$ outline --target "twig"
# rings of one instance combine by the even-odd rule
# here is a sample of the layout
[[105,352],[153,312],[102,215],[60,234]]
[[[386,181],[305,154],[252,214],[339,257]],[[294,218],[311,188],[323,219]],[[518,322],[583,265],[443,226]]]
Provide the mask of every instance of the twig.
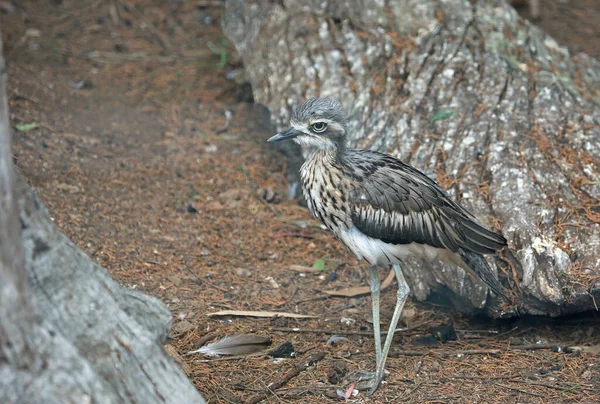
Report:
[[404,401],[403,399],[407,398],[418,389],[420,388],[423,383],[422,381],[421,383],[417,383],[413,388],[409,390],[404,392],[400,397],[396,397],[397,400],[393,400],[394,402],[399,401]]
[[579,383],[575,385],[567,387],[552,385],[547,383],[529,380],[522,380],[516,379],[513,381],[532,385],[536,385],[565,392],[574,390],[579,389],[589,391],[597,391],[593,389],[585,386],[583,386]]
[[521,393],[530,395],[543,398],[546,396],[542,395],[541,395],[537,393],[531,392],[507,385],[499,383],[496,383],[496,385],[502,387],[519,392]]
[[434,396],[424,397],[419,400],[422,402],[428,402],[426,403],[433,402],[445,402],[448,400],[452,400],[464,398],[464,396],[462,395],[437,395],[439,396]]
[[557,343],[548,343],[546,344],[533,344],[517,345],[513,345],[509,346],[510,351],[511,350],[531,350],[548,349],[559,346],[560,347],[564,349],[564,347]]
[[507,331],[496,335],[496,337],[499,337],[507,335],[513,332],[519,328],[520,327],[516,326],[511,329]]
[[[164,56],[153,54],[149,54],[145,52],[119,53],[103,51],[92,51],[85,54],[73,54],[73,56],[86,58],[99,63],[111,63],[116,64],[126,62],[134,62],[138,61],[145,62],[170,63],[177,61],[179,63],[198,63],[206,60],[206,56],[200,56],[196,57],[190,56],[179,56],[175,54]],[[64,52],[65,54],[69,54],[71,52]]]
[[335,385],[319,385],[311,384],[305,386],[280,389],[275,393],[278,395],[294,395],[306,393],[311,393],[312,390],[323,389],[334,389],[338,387]]
[[193,276],[196,278],[196,282],[201,284],[204,283],[225,293],[229,293],[230,291],[226,289],[212,283],[205,279],[200,278],[198,275],[191,271],[191,269],[187,267],[184,267],[184,270],[188,272]]
[[313,296],[313,297],[297,301],[295,304],[299,304],[309,302],[321,300],[325,300],[332,297],[332,296],[325,294],[320,294],[322,295]]
[[460,329],[455,329],[455,332],[460,333],[470,333],[489,334],[494,334],[492,335],[498,334],[498,331],[496,330],[480,330]]
[[[248,170],[244,164],[243,163],[240,167],[246,181],[246,183],[250,185],[255,192],[257,190],[261,188],[255,183],[255,182],[251,180],[248,174]],[[274,215],[280,219],[282,215],[268,202],[262,197],[258,194],[258,198],[260,202],[264,204],[267,208],[269,208]]]
[[276,307],[280,307],[285,305],[289,303],[293,300],[299,289],[298,286],[297,286],[289,298],[287,299],[282,303],[276,305]]
[[21,66],[17,64],[12,65],[15,66],[19,69],[18,70],[24,73],[38,86],[46,93],[50,95],[52,99],[56,99],[56,94],[54,90],[52,89],[46,84],[40,80],[39,80],[37,76],[22,66]]
[[316,238],[313,235],[301,233],[297,233],[283,232],[285,233],[279,233],[272,237],[276,238],[293,237],[301,238],[312,239]]
[[453,376],[450,378],[454,379],[475,380],[487,380],[506,379],[512,379],[516,377],[513,375],[502,375],[500,376]]
[[224,5],[224,1],[222,0],[201,0],[196,2],[196,7],[223,7]]
[[453,351],[452,352],[434,351],[433,350],[427,351],[397,350],[392,353],[391,351],[389,356],[423,356],[427,354],[433,354],[439,356],[447,356],[470,355],[496,355],[501,353],[503,351],[496,349],[489,349],[485,350],[475,350]]
[[[274,331],[296,333],[314,333],[332,335],[346,335],[367,336],[371,336],[374,334],[372,332],[364,331],[345,331],[339,330],[317,329],[306,329],[294,328],[278,327],[274,327],[270,330]],[[394,332],[405,332],[417,329],[432,322],[432,319],[423,323],[409,327],[403,328],[397,328]],[[385,335],[389,332],[383,331],[379,334]]]
[[60,18],[61,21],[64,20],[71,18],[77,17],[81,14],[89,10],[90,9],[98,7],[103,1],[104,0],[97,0],[92,4],[90,5],[86,5],[81,8],[80,9],[68,12],[62,15]]
[[325,357],[325,352],[317,352],[312,354],[307,358],[302,360],[294,369],[286,374],[279,380],[272,383],[268,387],[268,391],[261,393],[250,398],[248,401],[249,404],[254,404],[259,402],[265,399],[276,390],[282,387],[286,384],[292,379],[297,376],[308,368],[321,360]]
[[199,348],[203,346],[205,343],[213,339],[218,335],[217,332],[213,332],[205,335],[198,340],[194,346],[196,347],[194,348]]
[[165,52],[170,53],[172,47],[167,37],[163,34],[149,21],[145,18],[141,12],[140,12],[126,0],[117,0],[127,11],[129,11],[147,27],[150,32],[156,36]]
[[281,214],[269,203],[263,198],[259,196],[258,198],[260,202],[264,204],[267,208],[269,208],[276,217],[281,217]]

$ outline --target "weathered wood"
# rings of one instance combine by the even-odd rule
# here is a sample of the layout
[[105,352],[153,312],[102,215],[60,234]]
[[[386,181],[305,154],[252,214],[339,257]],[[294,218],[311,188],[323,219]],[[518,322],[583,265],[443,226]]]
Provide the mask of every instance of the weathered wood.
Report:
[[203,399],[172,358],[167,355],[163,347],[171,322],[171,314],[159,300],[122,287],[113,280],[104,269],[93,262],[55,228],[47,211],[35,194],[19,175],[15,181],[10,144],[9,121],[4,60],[0,54],[0,403],[204,403]]
[[[286,126],[291,110],[309,96],[330,95],[341,99],[351,112],[351,145],[390,153],[430,174],[484,224],[499,230],[509,241],[509,247],[495,263],[503,283],[513,291],[521,313],[557,315],[595,309],[594,297],[600,301],[600,106],[600,62],[582,54],[573,56],[542,31],[521,18],[504,0],[403,0],[388,2],[373,0],[329,0],[308,2],[227,0],[223,28],[242,56],[255,100],[268,106],[278,127]],[[455,267],[413,262],[403,265],[414,296],[422,301],[434,291],[451,298],[460,310],[471,311],[484,308],[495,316],[512,315],[486,302],[484,288]]]

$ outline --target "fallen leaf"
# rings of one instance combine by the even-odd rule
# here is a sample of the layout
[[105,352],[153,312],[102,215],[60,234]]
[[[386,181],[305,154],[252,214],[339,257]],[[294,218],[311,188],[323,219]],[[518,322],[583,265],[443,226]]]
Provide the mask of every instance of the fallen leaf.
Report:
[[224,310],[208,314],[209,317],[218,316],[238,316],[253,317],[268,318],[275,317],[298,318],[316,318],[319,316],[308,315],[304,315],[286,312],[260,311],[250,311],[228,310]]
[[226,200],[237,200],[241,199],[242,194],[242,190],[238,188],[234,188],[227,190],[219,194],[219,198]]
[[323,270],[301,265],[291,265],[290,264],[289,269],[296,272],[300,272],[319,273]]
[[222,338],[218,341],[208,344],[196,350],[189,352],[189,354],[196,353],[201,353],[205,355],[236,355],[253,353],[265,349],[270,345],[271,341],[270,337],[250,334],[245,334]]
[[55,185],[55,188],[59,190],[67,191],[71,193],[76,193],[80,191],[79,187],[72,185],[64,183],[60,183]]
[[404,319],[405,320],[409,320],[413,318],[416,314],[416,310],[413,308],[407,308],[402,311],[402,316]]
[[[352,297],[365,294],[370,293],[370,286],[365,286],[361,287],[356,287],[339,290],[322,291],[326,294],[331,296]],[[392,282],[395,276],[394,272],[395,271],[391,270],[386,278],[381,285],[381,290],[386,289]]]
[[430,123],[431,124],[432,124],[438,121],[444,120],[452,116],[454,112],[449,110],[443,110],[435,113],[433,117],[431,118]]
[[23,132],[31,131],[32,130],[37,129],[41,126],[37,123],[33,122],[34,123],[19,124],[15,125],[15,128],[20,131]]
[[182,279],[178,276],[174,275],[167,276],[167,278],[170,282],[171,282],[177,287],[179,287],[182,283]]
[[313,265],[313,268],[319,270],[324,270],[325,268],[325,264],[324,260],[320,259],[318,260],[316,260]]

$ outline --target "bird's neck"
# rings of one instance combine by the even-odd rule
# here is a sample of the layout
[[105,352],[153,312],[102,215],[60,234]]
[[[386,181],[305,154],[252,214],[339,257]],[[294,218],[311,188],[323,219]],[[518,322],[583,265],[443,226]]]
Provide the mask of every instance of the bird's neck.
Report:
[[312,161],[327,165],[340,165],[344,157],[346,150],[346,144],[339,144],[331,145],[327,147],[318,147],[310,145],[302,145],[302,149],[303,155],[307,161]]

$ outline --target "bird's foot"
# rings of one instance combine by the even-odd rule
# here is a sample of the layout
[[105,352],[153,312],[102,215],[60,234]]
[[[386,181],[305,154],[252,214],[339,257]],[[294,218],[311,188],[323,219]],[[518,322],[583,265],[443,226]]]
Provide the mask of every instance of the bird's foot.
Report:
[[371,395],[376,391],[384,377],[385,371],[380,372],[378,375],[377,372],[365,371],[360,370],[354,375],[348,376],[347,380],[358,382],[355,386],[356,389],[360,391],[368,390],[367,397]]

